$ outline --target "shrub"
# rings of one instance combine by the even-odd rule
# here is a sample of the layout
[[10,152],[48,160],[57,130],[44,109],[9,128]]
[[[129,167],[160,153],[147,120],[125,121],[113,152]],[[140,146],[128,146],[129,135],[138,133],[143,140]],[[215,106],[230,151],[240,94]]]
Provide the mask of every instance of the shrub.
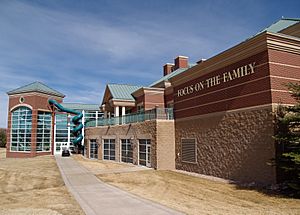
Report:
[[6,147],[6,130],[4,129],[0,129],[0,147]]
[[280,168],[283,172],[282,182],[288,185],[293,191],[293,196],[300,196],[300,85],[291,83],[287,85],[293,96],[297,102],[294,106],[285,107],[287,106],[279,106],[276,113],[275,127],[276,129],[275,139],[279,150],[275,160],[276,166]]

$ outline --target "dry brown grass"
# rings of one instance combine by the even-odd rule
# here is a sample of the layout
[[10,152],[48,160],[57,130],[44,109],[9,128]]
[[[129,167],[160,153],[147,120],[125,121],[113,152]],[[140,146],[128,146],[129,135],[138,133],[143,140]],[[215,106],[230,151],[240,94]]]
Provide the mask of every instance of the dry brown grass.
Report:
[[140,196],[189,214],[212,214],[216,215],[249,214],[253,215],[258,214],[282,214],[286,215],[291,214],[300,214],[300,200],[291,199],[276,197],[271,197],[252,190],[241,190],[232,185],[191,176],[170,171],[156,171],[143,171],[126,173],[108,174],[98,175],[99,178],[105,182]]
[[7,158],[6,157],[6,148],[0,148],[0,160],[3,159]]
[[75,155],[77,154],[73,155],[72,154],[72,158],[76,160],[78,162],[83,165],[88,169],[93,172],[97,171],[98,170],[109,170],[127,168],[134,167],[134,165],[127,164],[123,163],[119,163],[112,161],[94,160],[87,159],[85,158],[81,155]]
[[44,156],[40,157],[23,159],[3,158],[3,153],[4,149],[0,149],[0,169],[0,214],[23,214],[27,215],[32,214],[42,215],[57,214],[63,214],[67,215],[72,214],[84,214],[80,207],[67,190],[62,179],[55,161],[52,156]]

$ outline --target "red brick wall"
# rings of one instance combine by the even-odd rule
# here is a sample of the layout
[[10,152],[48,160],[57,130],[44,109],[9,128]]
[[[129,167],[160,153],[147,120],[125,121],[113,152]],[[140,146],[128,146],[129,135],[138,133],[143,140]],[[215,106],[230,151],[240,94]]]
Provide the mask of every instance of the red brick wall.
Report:
[[186,57],[178,56],[174,61],[175,65],[174,65],[173,69],[176,70],[180,68],[188,68],[188,58]]
[[173,103],[174,98],[173,97],[173,91],[172,93],[166,94],[165,95],[165,105],[166,105],[171,102]]
[[164,108],[164,94],[163,92],[159,93],[155,92],[146,92],[145,95],[145,101],[144,106],[145,104],[145,110],[147,110],[154,109],[156,106],[160,108]]
[[[164,92],[149,92],[145,91],[145,92],[143,95],[136,98],[136,104],[140,104],[142,103],[144,107],[144,110],[149,110],[153,109],[157,106],[160,108],[164,108],[165,104],[164,99]],[[135,112],[137,111],[135,107],[133,110],[133,112]]]
[[145,99],[144,96],[145,96],[143,93],[143,95],[136,98],[136,104],[143,103],[144,105],[144,101]]
[[[7,140],[7,157],[31,157],[48,154],[51,154],[51,152],[36,152],[36,143],[37,121],[37,117],[38,111],[39,109],[51,111],[48,103],[48,99],[52,96],[40,94],[19,94],[21,95],[16,95],[12,96],[9,97],[9,102],[8,109],[9,107],[8,118]],[[12,108],[16,107],[18,105],[23,106],[30,105],[32,108],[32,125],[31,146],[31,152],[10,152],[10,138],[11,118],[11,114]],[[19,101],[21,96],[24,97],[25,100],[23,104]],[[62,99],[55,98],[58,102],[62,102]],[[52,144],[52,148],[53,150],[53,146]]]
[[268,50],[270,65],[271,84],[272,92],[272,102],[275,103],[292,104],[296,102],[290,95],[286,86],[286,84],[290,82],[299,83],[300,79],[300,55],[274,50]]
[[[272,102],[270,87],[269,73],[268,56],[267,50],[258,54],[208,74],[202,75],[200,70],[199,73],[199,77],[178,86],[174,86],[174,97],[175,117],[176,119],[222,111],[230,110],[252,106],[267,104]],[[185,96],[178,97],[177,93],[179,89],[181,89],[187,86],[192,85],[217,75],[221,75],[225,72],[231,71],[238,68],[253,62],[255,62],[255,71],[253,74],[249,75],[213,86]]]

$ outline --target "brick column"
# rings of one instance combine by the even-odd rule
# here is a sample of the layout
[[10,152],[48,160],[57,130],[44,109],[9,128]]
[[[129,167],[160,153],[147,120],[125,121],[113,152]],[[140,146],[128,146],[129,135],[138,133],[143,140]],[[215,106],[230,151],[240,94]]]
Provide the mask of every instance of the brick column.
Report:
[[8,112],[8,120],[6,134],[6,155],[8,158],[8,154],[10,150],[10,145],[11,139],[10,141],[11,127],[11,113],[9,109]]
[[51,155],[54,155],[55,147],[54,149],[55,134],[55,111],[52,110],[52,118],[51,133]]
[[32,112],[32,124],[31,141],[31,156],[36,156],[36,149],[37,133],[37,118],[38,113],[37,109],[33,109]]

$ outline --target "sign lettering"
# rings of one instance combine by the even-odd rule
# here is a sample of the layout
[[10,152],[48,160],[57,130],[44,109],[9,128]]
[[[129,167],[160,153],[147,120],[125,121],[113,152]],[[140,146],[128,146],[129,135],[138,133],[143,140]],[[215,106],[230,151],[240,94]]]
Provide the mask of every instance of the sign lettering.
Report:
[[180,89],[177,92],[177,96],[180,97],[195,93],[196,92],[215,86],[219,85],[223,83],[227,82],[247,76],[252,74],[256,71],[254,71],[255,62],[248,64],[238,68],[231,71],[225,72],[221,75],[217,75],[198,82],[195,84],[190,85]]

